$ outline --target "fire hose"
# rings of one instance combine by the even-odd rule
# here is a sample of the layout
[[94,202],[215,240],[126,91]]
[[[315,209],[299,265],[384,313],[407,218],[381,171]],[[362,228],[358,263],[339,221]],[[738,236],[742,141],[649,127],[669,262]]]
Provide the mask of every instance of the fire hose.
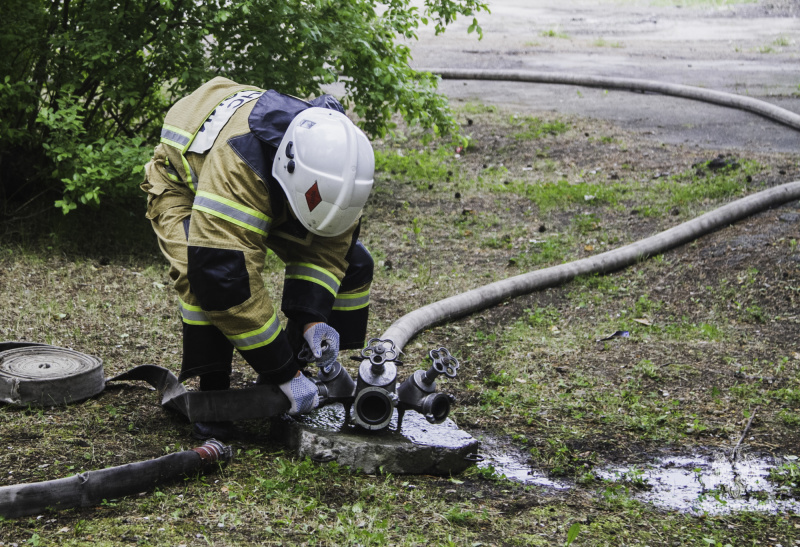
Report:
[[533,83],[571,85],[656,93],[700,101],[751,112],[795,129],[800,130],[800,115],[790,111],[755,98],[692,86],[641,79],[582,75],[576,74],[510,70],[472,69],[444,69],[433,68],[419,70],[433,73],[445,79],[472,80],[511,81]]
[[430,304],[409,313],[397,320],[381,336],[390,339],[400,348],[418,333],[428,327],[473,313],[513,297],[560,285],[582,275],[610,273],[634,264],[646,258],[657,255],[766,209],[800,199],[800,181],[794,181],[747,196],[687,222],[650,237],[614,250],[568,263],[523,274],[489,284]]
[[[403,347],[417,333],[433,325],[461,317],[496,304],[506,299],[568,282],[575,276],[616,271],[643,259],[664,252],[765,209],[800,198],[800,180],[751,195],[649,238],[593,257],[499,281],[422,307],[400,318],[379,338],[371,340],[357,359],[361,361],[356,385],[339,362],[316,375],[322,403],[344,402],[349,418],[351,406],[355,407],[354,423],[368,430],[381,430],[388,427],[394,408],[398,409],[398,429],[406,409],[418,410],[432,423],[440,423],[448,416],[452,400],[450,396],[435,392],[435,378],[442,374],[454,378],[459,362],[443,348],[429,352],[433,365],[428,371],[418,370],[397,387],[397,366],[403,363],[399,359]],[[749,111],[800,130],[800,115],[753,98],[689,86],[644,80],[496,70],[433,69],[442,78],[504,80],[616,88],[667,94]],[[180,397],[222,397],[226,395],[187,394]],[[176,389],[178,384],[176,380],[170,384]]]
[[[427,371],[419,370],[397,387],[397,366],[404,364],[399,360],[400,353],[391,340],[372,339],[355,359],[361,362],[356,382],[338,361],[320,368],[315,379],[320,397],[320,406],[337,403],[344,404],[348,423],[352,407],[356,408],[353,422],[364,429],[373,431],[388,428],[395,408],[400,412],[398,430],[401,425],[403,412],[413,409],[423,414],[430,423],[442,423],[449,414],[452,396],[436,392],[436,380],[441,374],[453,379],[460,364],[444,347],[429,352],[433,363]],[[163,406],[179,412],[188,418],[190,422],[202,422],[276,417],[289,409],[288,400],[277,387],[270,385],[257,385],[242,389],[218,391],[188,391],[168,369],[154,365],[142,365],[107,380],[112,382],[136,380],[147,382],[161,394]]]
[[232,449],[215,440],[211,440],[199,447],[163,456],[155,459],[82,473],[66,478],[40,482],[0,487],[0,517],[13,518],[40,513],[49,508],[62,509],[95,505],[106,499],[112,499],[141,492],[180,476],[191,476],[196,473],[215,468],[217,464],[227,462],[232,457]]
[[[398,319],[380,337],[391,339],[400,350],[418,333],[428,327],[462,317],[491,306],[510,298],[566,283],[580,275],[612,272],[686,243],[765,209],[800,199],[800,181],[794,181],[741,199],[668,230],[630,245],[585,259],[512,277],[435,302],[413,311]],[[760,100],[749,97],[696,87],[650,80],[526,71],[474,69],[444,69],[432,68],[419,70],[434,73],[445,79],[509,81],[611,88],[665,94],[748,111],[796,129],[800,131],[800,115]]]

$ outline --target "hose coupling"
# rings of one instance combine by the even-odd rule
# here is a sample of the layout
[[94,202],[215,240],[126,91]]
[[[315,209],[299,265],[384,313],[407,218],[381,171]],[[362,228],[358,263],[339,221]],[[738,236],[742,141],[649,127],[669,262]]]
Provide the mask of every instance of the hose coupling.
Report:
[[347,404],[353,401],[356,385],[353,379],[339,361],[335,361],[332,363],[324,366],[320,366],[318,373],[314,380],[316,382],[320,398],[320,406],[341,402]]

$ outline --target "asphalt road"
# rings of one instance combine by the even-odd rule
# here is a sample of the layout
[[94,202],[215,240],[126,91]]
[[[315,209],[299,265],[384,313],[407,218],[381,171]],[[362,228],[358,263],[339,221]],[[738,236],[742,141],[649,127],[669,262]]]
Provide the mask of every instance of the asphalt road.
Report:
[[[428,28],[420,32],[420,41],[411,44],[415,68],[483,68],[525,70],[648,79],[750,95],[800,114],[800,0],[759,0],[754,3],[724,5],[731,0],[560,0],[494,0],[489,2],[492,13],[478,16],[484,31],[483,41],[465,33],[470,20],[460,20],[438,38]],[[445,80],[440,89],[455,102],[472,101],[530,112],[553,111],[613,121],[621,127],[639,132],[642,137],[671,144],[682,143],[714,149],[740,149],[800,153],[800,132],[753,114],[684,99],[631,92],[528,83]]]

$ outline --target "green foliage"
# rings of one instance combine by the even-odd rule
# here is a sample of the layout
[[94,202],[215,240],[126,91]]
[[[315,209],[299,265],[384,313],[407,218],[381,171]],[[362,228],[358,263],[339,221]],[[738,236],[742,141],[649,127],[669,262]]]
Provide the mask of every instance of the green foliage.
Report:
[[143,165],[149,153],[143,145],[144,139],[140,137],[127,138],[122,136],[91,138],[83,125],[85,110],[71,94],[59,99],[57,108],[43,107],[36,121],[50,132],[50,141],[40,143],[54,167],[51,176],[63,183],[63,197],[54,203],[65,213],[76,208],[78,204],[99,204],[101,195],[116,197],[126,194],[136,181],[136,177],[143,171]]
[[[393,127],[390,118],[398,111],[409,124],[417,123],[440,134],[459,131],[445,98],[437,93],[437,77],[411,69],[408,41],[415,39],[418,27],[431,24],[439,34],[459,16],[472,16],[489,9],[483,0],[426,0],[416,7],[408,0],[283,0],[215,0],[211,2],[86,0],[81,2],[8,0],[0,26],[0,95],[0,197],[20,203],[46,194],[62,198],[56,203],[66,212],[81,204],[97,204],[101,197],[134,190],[140,164],[157,137],[166,109],[199,85],[217,75],[303,97],[320,94],[320,86],[340,81],[344,88],[343,104],[354,111],[366,131],[379,136]],[[482,30],[474,17],[467,31],[481,36]]]
[[581,528],[581,523],[575,523],[570,526],[568,531],[567,538],[565,545],[567,546],[572,544],[578,536],[580,532]]

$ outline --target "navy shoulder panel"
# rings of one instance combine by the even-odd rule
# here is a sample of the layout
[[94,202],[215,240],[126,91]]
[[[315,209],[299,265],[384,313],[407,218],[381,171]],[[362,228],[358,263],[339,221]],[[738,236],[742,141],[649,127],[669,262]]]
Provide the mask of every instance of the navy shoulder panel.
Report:
[[258,99],[248,118],[250,130],[260,140],[276,148],[280,145],[280,142],[293,119],[301,112],[310,107],[318,107],[332,109],[344,114],[344,109],[337,99],[330,95],[323,95],[308,102],[272,90],[268,90]]
[[271,177],[272,166],[275,155],[276,149],[266,145],[251,133],[246,134],[228,139],[228,143],[235,152],[262,181],[267,182]]
[[310,101],[311,106],[332,109],[344,114],[344,109],[339,101],[335,97],[326,94],[314,99]]
[[282,94],[270,89],[258,99],[248,119],[250,130],[260,140],[276,148],[280,145],[281,140],[292,120],[298,114],[312,105],[297,98]]
[[272,175],[271,171],[276,149],[259,140],[252,132],[229,139],[228,143],[234,151],[265,184],[269,193],[273,216],[277,217],[281,215],[284,202],[286,198],[279,184]]

